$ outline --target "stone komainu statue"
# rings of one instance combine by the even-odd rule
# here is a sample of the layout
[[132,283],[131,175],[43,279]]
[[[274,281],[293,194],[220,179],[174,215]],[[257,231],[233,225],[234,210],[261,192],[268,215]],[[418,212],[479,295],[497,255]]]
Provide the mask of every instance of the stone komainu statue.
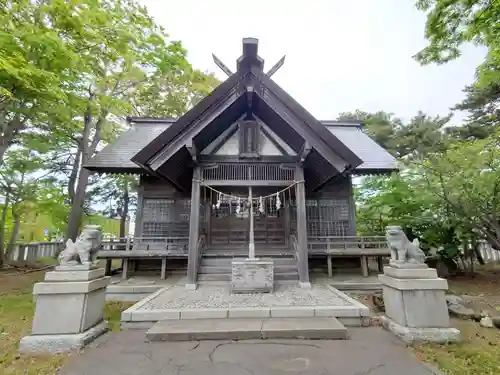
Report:
[[101,231],[101,227],[96,225],[86,225],[74,243],[70,238],[66,241],[66,247],[59,256],[59,264],[67,266],[70,265],[85,265],[90,266],[94,264],[96,260],[97,254],[100,248],[102,238]]
[[400,263],[424,263],[425,259],[425,255],[419,246],[418,240],[414,241],[414,243],[410,242],[400,226],[389,226],[386,230],[386,237],[391,253],[391,262]]

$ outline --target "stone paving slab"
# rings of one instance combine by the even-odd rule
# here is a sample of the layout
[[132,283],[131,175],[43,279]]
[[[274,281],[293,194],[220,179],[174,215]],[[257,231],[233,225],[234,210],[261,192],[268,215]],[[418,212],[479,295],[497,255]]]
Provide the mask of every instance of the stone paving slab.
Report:
[[[362,326],[362,318],[370,316],[369,308],[346,294],[328,285],[316,285],[309,289],[303,289],[296,285],[280,285],[275,292],[264,294],[231,294],[228,284],[224,286],[200,286],[197,290],[189,291],[182,287],[170,286],[158,291],[145,298],[123,312],[121,316],[121,323],[144,322],[154,322],[163,320],[194,319],[245,318],[261,318],[316,317],[327,317],[350,318],[344,321],[350,326]],[[129,324],[122,324],[122,328],[134,328]]]
[[158,322],[146,332],[146,337],[151,341],[180,341],[203,340],[228,340],[265,339],[291,339],[295,338],[314,339],[347,339],[347,330],[336,318],[268,318],[266,319],[209,319],[193,321],[180,320],[174,321],[162,321]]
[[142,305],[142,309],[151,310],[159,309],[194,308],[198,309],[203,308],[262,307],[315,306],[344,306],[352,304],[334,292],[326,285],[315,285],[310,289],[301,288],[296,285],[277,285],[273,293],[235,294],[231,293],[229,286],[221,286],[217,287],[209,286],[201,286],[197,289],[193,291],[187,291],[183,286],[175,285],[168,288],[146,303]]
[[96,341],[82,353],[71,358],[67,365],[58,371],[58,375],[217,375],[225,374],[238,375],[324,375],[328,374],[345,375],[442,375],[442,373],[417,361],[403,343],[391,334],[379,327],[349,328],[349,340],[265,340],[219,341],[151,342],[145,342],[144,331],[125,331],[107,334]]

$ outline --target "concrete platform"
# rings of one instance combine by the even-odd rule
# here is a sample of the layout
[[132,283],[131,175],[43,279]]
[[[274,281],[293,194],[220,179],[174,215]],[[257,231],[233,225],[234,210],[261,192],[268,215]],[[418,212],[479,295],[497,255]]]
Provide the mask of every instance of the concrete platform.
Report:
[[174,341],[229,340],[270,339],[347,339],[347,331],[344,325],[334,318],[317,318],[288,318],[248,319],[210,319],[189,321],[185,320],[178,320],[160,321],[146,332],[146,337],[151,341]]
[[155,322],[167,320],[226,319],[298,318],[329,317],[338,318],[345,326],[367,326],[370,322],[370,311],[367,306],[332,287],[327,285],[313,285],[311,289],[304,289],[294,285],[278,285],[273,293],[259,294],[232,294],[228,286],[208,286],[200,285],[198,289],[190,291],[178,285],[164,288],[143,299],[122,313],[121,318],[122,329],[146,329],[152,327]]

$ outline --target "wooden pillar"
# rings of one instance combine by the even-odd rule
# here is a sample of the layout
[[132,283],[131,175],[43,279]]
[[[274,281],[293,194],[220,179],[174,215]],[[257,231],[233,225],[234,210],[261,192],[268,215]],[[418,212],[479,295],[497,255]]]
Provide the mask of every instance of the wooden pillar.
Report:
[[167,261],[167,257],[163,257],[161,260],[161,279],[164,280],[166,279],[166,275]]
[[129,262],[129,258],[124,258],[122,262],[122,279],[124,280],[128,279],[128,274]]
[[377,258],[378,270],[381,273],[383,273],[384,269],[384,260],[382,256],[378,256]]
[[199,236],[199,227],[200,219],[199,221],[200,191],[200,179],[201,175],[200,171],[200,167],[196,166],[194,168],[193,175],[191,195],[190,218],[189,237],[188,254],[188,258],[187,281],[186,286],[188,289],[192,289],[196,288],[197,274],[197,259],[198,261],[197,247]]
[[299,262],[298,266],[299,276],[299,285],[306,288],[310,287],[308,261],[308,243],[307,234],[306,211],[305,193],[304,172],[302,166],[297,166],[295,172],[295,180],[298,182],[296,186],[296,196],[297,218],[297,239],[299,250]]
[[361,258],[361,264],[362,276],[364,277],[368,277],[369,275],[368,261],[368,257],[366,255],[362,255]]
[[327,263],[328,273],[328,277],[331,278],[333,277],[332,261],[332,257],[329,253],[327,256]]
[[106,259],[105,264],[105,276],[109,276],[111,275],[112,259]]
[[205,217],[205,229],[206,243],[207,245],[211,244],[211,218],[212,202],[207,198],[205,202],[205,213],[204,211]]

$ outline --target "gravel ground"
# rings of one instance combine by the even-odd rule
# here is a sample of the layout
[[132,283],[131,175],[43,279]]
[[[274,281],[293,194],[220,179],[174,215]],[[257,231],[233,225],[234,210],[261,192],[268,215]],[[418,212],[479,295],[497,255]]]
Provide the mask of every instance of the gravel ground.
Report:
[[162,293],[142,306],[141,309],[217,308],[254,307],[301,306],[351,306],[352,304],[338,296],[331,290],[325,286],[321,285],[315,285],[309,290],[300,288],[293,285],[283,285],[277,287],[273,293],[239,294],[231,294],[228,287],[222,287],[200,286],[196,291],[188,291],[182,286],[175,286],[166,290]]

